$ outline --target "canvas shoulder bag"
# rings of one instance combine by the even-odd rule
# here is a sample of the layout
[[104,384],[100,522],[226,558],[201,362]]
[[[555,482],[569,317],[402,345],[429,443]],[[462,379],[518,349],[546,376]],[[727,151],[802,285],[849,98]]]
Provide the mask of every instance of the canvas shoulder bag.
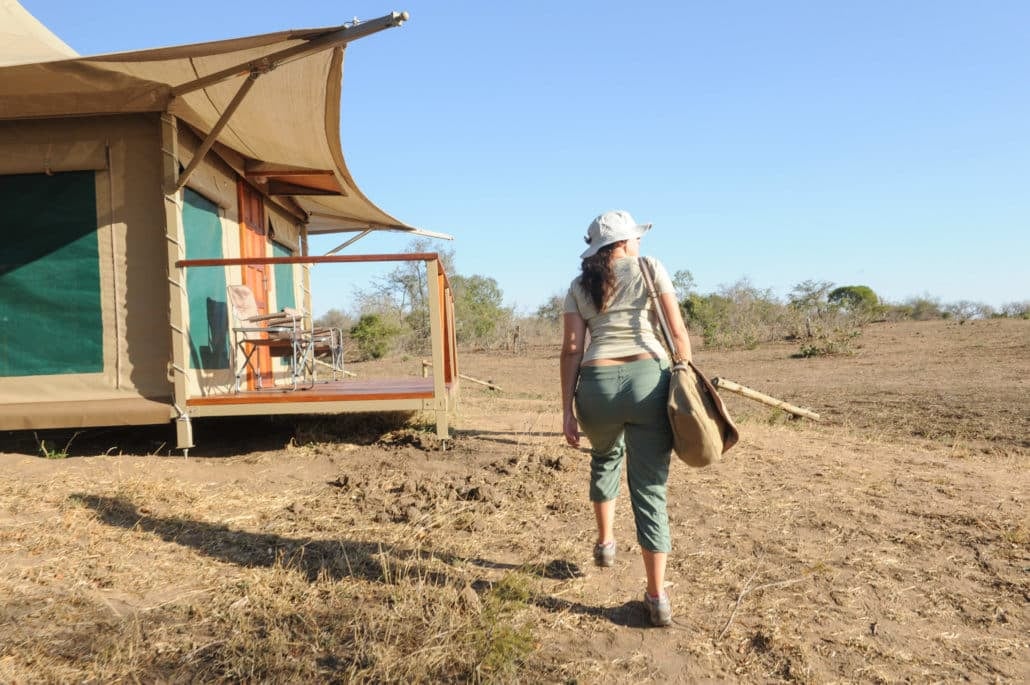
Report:
[[739,433],[715,388],[701,371],[691,361],[678,358],[670,328],[655,287],[653,266],[645,257],[638,257],[638,263],[656,311],[664,340],[673,360],[667,406],[669,418],[674,438],[674,451],[681,460],[693,467],[704,467],[715,462],[739,440]]

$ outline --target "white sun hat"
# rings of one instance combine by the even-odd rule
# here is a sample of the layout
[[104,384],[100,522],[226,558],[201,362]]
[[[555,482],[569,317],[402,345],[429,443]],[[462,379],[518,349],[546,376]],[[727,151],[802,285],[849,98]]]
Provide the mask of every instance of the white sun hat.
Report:
[[584,240],[589,245],[588,249],[581,254],[580,258],[585,259],[594,255],[604,246],[621,241],[641,237],[651,228],[652,224],[638,224],[628,212],[621,210],[611,210],[600,215],[591,222]]

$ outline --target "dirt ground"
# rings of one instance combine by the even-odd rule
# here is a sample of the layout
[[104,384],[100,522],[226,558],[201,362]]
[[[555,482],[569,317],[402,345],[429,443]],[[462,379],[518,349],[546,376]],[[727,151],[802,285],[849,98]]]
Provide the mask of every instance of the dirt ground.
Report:
[[[723,397],[741,424],[742,439],[721,464],[703,470],[674,464],[669,489],[674,548],[667,573],[675,624],[666,630],[648,627],[641,601],[644,579],[627,499],[618,504],[618,559],[611,569],[592,567],[593,517],[586,498],[589,454],[565,446],[560,433],[557,347],[531,348],[523,354],[464,352],[461,372],[500,385],[499,392],[465,381],[451,441],[441,445],[427,424],[328,418],[199,422],[189,459],[168,454],[169,429],[93,430],[73,437],[67,459],[41,459],[37,437],[52,451],[67,446],[68,433],[0,435],[0,595],[0,681],[249,681],[752,682],[1030,682],[1030,474],[1030,321],[991,321],[872,324],[852,357],[796,359],[789,343],[736,351],[695,350],[701,369],[819,412],[824,421],[786,420],[784,413],[729,394]],[[361,375],[415,373],[417,360],[351,366]]]

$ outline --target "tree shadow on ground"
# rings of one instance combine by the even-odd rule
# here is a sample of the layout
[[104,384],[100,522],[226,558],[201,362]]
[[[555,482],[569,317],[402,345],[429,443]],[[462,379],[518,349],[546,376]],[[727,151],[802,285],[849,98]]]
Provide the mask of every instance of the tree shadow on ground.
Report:
[[[311,583],[323,577],[336,580],[351,578],[384,583],[395,583],[401,578],[432,585],[462,587],[468,583],[464,578],[427,569],[425,563],[435,559],[449,566],[469,565],[485,569],[518,571],[552,580],[566,580],[583,576],[583,572],[575,563],[560,559],[540,564],[515,565],[423,549],[407,549],[381,542],[332,539],[292,538],[270,533],[255,533],[232,529],[223,524],[216,524],[183,517],[152,515],[123,497],[111,497],[74,492],[69,499],[93,510],[100,521],[108,525],[154,535],[165,541],[193,549],[205,556],[246,568],[266,568],[279,567],[299,573]],[[619,625],[634,626],[637,622],[632,612],[624,611],[625,607],[606,608],[578,604],[543,594],[535,594],[528,599],[531,604],[553,612],[564,611],[605,618]],[[493,588],[493,581],[478,578],[470,584],[478,594]]]

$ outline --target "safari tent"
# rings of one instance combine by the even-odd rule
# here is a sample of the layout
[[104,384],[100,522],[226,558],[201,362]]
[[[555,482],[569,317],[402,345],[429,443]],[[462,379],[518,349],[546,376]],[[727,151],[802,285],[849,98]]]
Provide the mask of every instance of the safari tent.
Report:
[[[349,42],[403,23],[408,15],[398,12],[367,22],[141,51],[80,57],[13,0],[0,0],[0,311],[0,430],[176,423],[177,448],[192,447],[192,417],[412,409],[435,412],[438,433],[445,437],[457,382],[452,303],[446,275],[436,254],[310,256],[308,236],[326,233],[354,234],[346,245],[372,230],[423,233],[385,213],[359,191],[344,162],[338,130],[344,50]],[[343,378],[335,368],[316,371],[310,268],[344,268],[349,261],[424,259],[431,298],[433,376],[383,380]],[[258,322],[289,311],[294,331],[292,356],[265,342],[274,336],[261,332],[244,335],[228,293],[238,286],[252,294]]]

